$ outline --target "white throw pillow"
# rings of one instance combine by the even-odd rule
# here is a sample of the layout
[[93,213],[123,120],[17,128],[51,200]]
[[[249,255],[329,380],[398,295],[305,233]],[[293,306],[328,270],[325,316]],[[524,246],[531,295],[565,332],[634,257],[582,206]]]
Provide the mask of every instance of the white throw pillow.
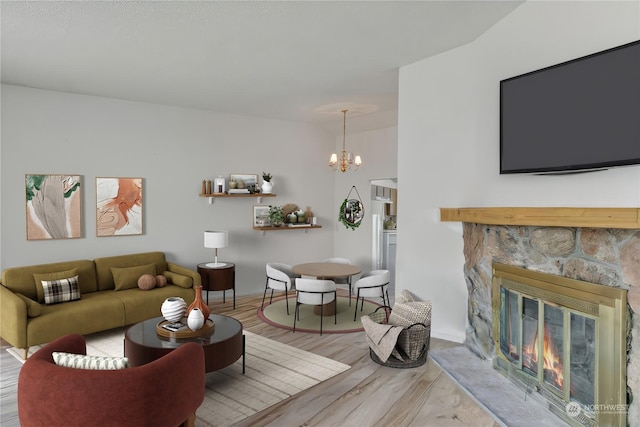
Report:
[[54,361],[57,365],[71,368],[95,370],[114,370],[123,369],[128,367],[128,358],[124,357],[91,356],[78,354],[59,352],[53,352],[52,355]]

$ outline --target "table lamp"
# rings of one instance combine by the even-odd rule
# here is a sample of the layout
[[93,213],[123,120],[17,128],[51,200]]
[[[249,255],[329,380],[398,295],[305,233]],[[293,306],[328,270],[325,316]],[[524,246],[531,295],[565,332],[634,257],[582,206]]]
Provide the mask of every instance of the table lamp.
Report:
[[207,263],[206,266],[215,268],[216,267],[220,267],[226,265],[226,263],[218,263],[217,259],[218,253],[218,248],[227,247],[228,245],[228,231],[222,230],[214,230],[210,231],[204,231],[204,247],[209,248],[215,248],[215,258],[214,263]]

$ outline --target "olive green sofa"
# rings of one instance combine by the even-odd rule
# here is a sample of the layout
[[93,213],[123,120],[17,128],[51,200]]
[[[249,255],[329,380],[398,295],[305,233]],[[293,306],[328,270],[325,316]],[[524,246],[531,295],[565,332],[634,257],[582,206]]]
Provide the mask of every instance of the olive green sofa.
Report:
[[[20,267],[8,268],[3,271],[0,289],[0,336],[14,347],[24,349],[24,357],[27,357],[29,347],[50,342],[59,337],[74,333],[84,335],[132,324],[161,315],[161,305],[166,298],[176,296],[181,297],[189,304],[195,299],[194,286],[201,286],[201,278],[197,272],[167,261],[163,252],[149,252],[117,256]],[[77,273],[81,299],[53,304],[44,304],[36,286],[36,277],[59,274],[70,270]],[[155,274],[167,277],[167,286],[146,290],[138,289],[137,280],[141,268],[155,270]],[[127,281],[135,280],[135,286],[122,286]]]

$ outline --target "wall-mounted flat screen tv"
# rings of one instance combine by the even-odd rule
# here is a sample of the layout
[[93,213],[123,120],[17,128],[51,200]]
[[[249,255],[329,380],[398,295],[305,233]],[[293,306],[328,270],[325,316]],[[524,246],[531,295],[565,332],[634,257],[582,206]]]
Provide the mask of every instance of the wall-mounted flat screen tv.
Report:
[[567,173],[621,166],[640,164],[640,40],[624,45],[501,81],[500,86],[500,173]]

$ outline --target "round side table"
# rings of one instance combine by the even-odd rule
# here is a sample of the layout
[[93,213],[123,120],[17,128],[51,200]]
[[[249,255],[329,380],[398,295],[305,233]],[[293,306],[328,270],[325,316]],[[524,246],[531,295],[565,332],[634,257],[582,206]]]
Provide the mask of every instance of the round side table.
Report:
[[206,301],[208,306],[208,297],[209,291],[223,291],[223,303],[226,303],[226,290],[233,290],[233,310],[236,306],[235,301],[235,264],[227,262],[220,262],[214,266],[209,263],[201,263],[197,265],[197,270],[201,277],[202,281],[203,290],[206,291]]

